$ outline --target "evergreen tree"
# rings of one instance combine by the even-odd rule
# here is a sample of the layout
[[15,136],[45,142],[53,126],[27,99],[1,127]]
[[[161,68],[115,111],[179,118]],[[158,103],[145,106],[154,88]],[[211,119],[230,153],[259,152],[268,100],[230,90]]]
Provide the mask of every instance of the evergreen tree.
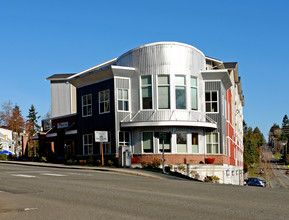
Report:
[[33,104],[32,104],[29,110],[29,113],[27,117],[28,118],[27,123],[27,127],[28,131],[26,131],[30,134],[28,135],[31,136],[40,131],[40,127],[37,122],[40,117],[41,116],[37,116],[38,112],[37,113]]

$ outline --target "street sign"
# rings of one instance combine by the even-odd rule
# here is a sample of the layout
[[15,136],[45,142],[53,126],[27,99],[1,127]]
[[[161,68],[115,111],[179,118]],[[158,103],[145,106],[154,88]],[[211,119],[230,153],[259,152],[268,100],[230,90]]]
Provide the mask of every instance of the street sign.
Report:
[[95,142],[108,142],[108,132],[106,131],[95,131]]

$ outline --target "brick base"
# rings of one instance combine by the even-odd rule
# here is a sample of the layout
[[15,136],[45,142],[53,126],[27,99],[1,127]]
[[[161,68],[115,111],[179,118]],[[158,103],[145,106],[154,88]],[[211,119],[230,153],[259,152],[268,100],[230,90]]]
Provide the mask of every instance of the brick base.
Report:
[[[165,164],[194,164],[205,163],[205,157],[205,155],[185,154],[165,154]],[[137,163],[146,162],[150,163],[151,162],[156,159],[160,159],[162,158],[162,154],[147,154],[145,155],[134,155],[133,159],[134,157],[137,162]],[[230,159],[226,156],[222,155],[212,155],[208,156],[207,154],[206,158],[215,158],[214,164],[228,164]]]

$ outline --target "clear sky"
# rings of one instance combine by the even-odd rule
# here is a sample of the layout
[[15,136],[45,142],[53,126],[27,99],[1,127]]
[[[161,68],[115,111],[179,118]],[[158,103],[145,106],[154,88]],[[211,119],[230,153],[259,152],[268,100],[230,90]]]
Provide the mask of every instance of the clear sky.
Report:
[[194,0],[142,0],[108,0],[104,1],[92,0],[15,0],[7,1],[1,0],[0,5],[0,73],[1,77],[0,94],[0,104],[9,101],[19,105],[24,117],[28,115],[28,110],[33,103],[40,116],[44,116],[50,109],[50,84],[45,79],[53,74],[68,73],[77,73],[91,67],[118,56],[131,49],[149,43],[161,41],[175,41],[190,44],[201,50],[205,55],[227,62],[238,62],[239,71],[242,81],[242,87],[245,97],[244,118],[247,124],[252,127],[258,126],[266,137],[271,126],[275,123],[281,124],[283,116],[289,113],[288,87],[289,83],[289,0],[264,0],[260,1],[253,0],[208,0],[204,1]]

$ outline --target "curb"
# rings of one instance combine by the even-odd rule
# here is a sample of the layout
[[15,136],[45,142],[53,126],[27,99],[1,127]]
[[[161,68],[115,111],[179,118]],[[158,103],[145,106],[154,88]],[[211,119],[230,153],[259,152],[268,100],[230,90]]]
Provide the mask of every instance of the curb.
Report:
[[163,177],[149,173],[145,172],[147,171],[137,172],[136,170],[132,170],[132,168],[114,168],[100,167],[102,168],[94,167],[76,166],[57,164],[44,163],[36,162],[30,162],[10,161],[6,161],[0,160],[0,163],[12,164],[17,165],[31,166],[46,167],[54,168],[71,169],[93,170],[98,171],[102,171],[118,173],[131,175],[145,177],[150,178],[154,178],[163,179]]

